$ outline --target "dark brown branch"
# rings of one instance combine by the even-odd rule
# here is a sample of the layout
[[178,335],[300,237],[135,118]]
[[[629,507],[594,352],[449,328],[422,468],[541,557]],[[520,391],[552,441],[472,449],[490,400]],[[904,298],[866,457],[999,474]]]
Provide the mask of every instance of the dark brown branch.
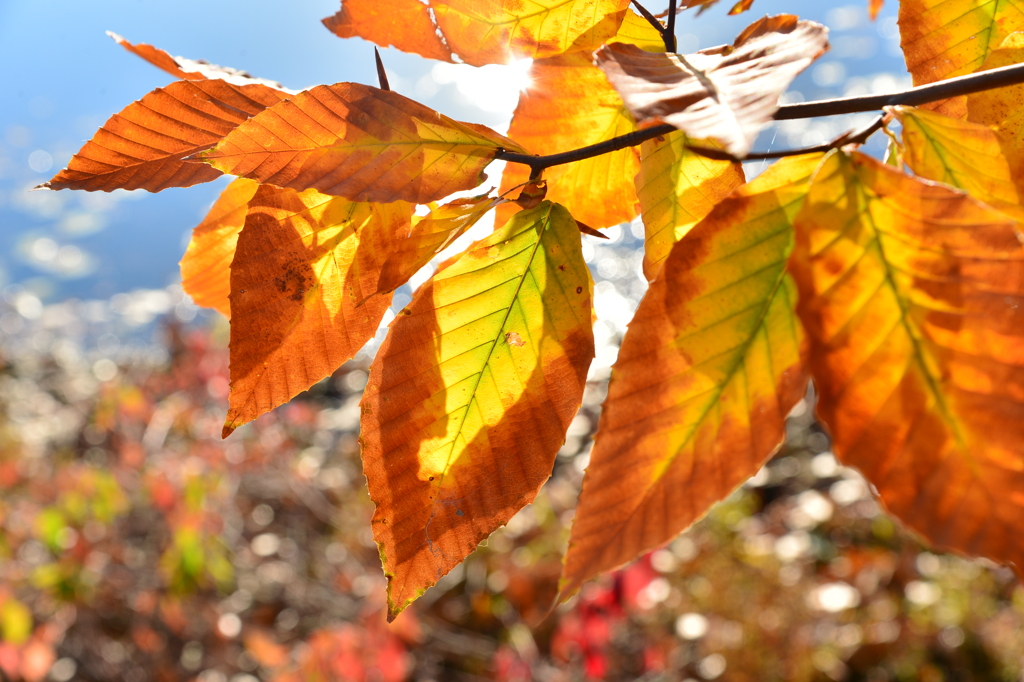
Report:
[[[921,86],[895,93],[844,98],[781,105],[772,118],[776,120],[790,120],[875,111],[887,106],[904,105],[918,105],[987,90],[1024,83],[1024,64],[1016,64]],[[495,158],[529,166],[534,176],[546,168],[589,158],[637,145],[647,140],[666,135],[676,130],[672,125],[662,124],[623,135],[603,142],[566,152],[542,156],[527,155],[500,150]]]
[[[675,47],[674,34],[669,32],[669,29],[663,24],[648,10],[637,0],[631,0],[631,3],[644,18],[657,30],[663,41],[668,52],[675,52]],[[673,20],[670,24],[674,24]]]
[[677,51],[676,35],[675,34],[677,13],[676,10],[676,0],[670,0],[669,4],[667,22],[666,28],[663,37],[665,41],[667,51],[673,53]]
[[376,67],[380,88],[381,90],[390,91],[390,88],[385,69],[378,50],[375,46],[374,49]]

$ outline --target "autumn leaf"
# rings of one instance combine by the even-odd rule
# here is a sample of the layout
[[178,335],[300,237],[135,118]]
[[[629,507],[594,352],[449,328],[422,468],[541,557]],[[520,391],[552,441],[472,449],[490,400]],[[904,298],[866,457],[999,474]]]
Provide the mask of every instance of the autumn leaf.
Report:
[[51,189],[82,189],[90,191],[112,191],[116,189],[145,189],[154,193],[170,187],[186,187],[216,179],[221,172],[197,160],[184,160],[187,156],[211,147],[245,120],[287,97],[287,93],[262,85],[234,85],[221,80],[200,80],[196,81],[179,81],[155,90],[111,117],[70,161],[67,167],[42,186]]
[[[430,0],[425,3],[415,0],[343,0],[340,11],[322,22],[330,31],[342,38],[361,37],[384,47],[391,46],[429,58],[455,62],[460,60],[471,65],[504,64],[523,58],[541,59],[569,51],[582,36],[587,35],[593,49],[615,35],[618,25],[603,19],[627,9],[630,0],[532,0],[527,3],[516,0]],[[594,26],[600,26],[604,35],[594,35]]]
[[730,154],[741,157],[747,154],[757,134],[778,108],[778,98],[798,74],[828,49],[827,28],[814,22],[800,20],[792,15],[778,15],[759,20],[746,28],[731,46],[721,46],[686,55],[649,53],[634,46],[612,43],[601,48],[595,55],[597,61],[641,127],[664,123],[671,124],[697,139],[719,140]]
[[798,312],[811,341],[810,364],[819,396],[818,413],[828,425],[836,454],[844,464],[859,468],[877,489],[887,509],[936,546],[1024,566],[1020,527],[1024,508],[1024,370],[1024,251],[1019,224],[959,191],[914,179],[859,153],[831,152],[815,179],[796,223],[797,236],[791,268],[800,288]]
[[363,462],[371,497],[377,506],[372,524],[388,580],[389,612],[391,618],[467,556],[481,540],[532,500],[550,473],[567,428],[580,405],[588,367],[594,353],[589,275],[575,221],[564,208],[546,201],[519,214],[421,287],[408,307],[398,315],[374,361],[362,403]]
[[192,237],[180,264],[182,279],[182,287],[197,305],[216,309],[230,319],[230,268],[239,234],[244,226],[249,203],[260,184],[244,178],[238,178],[225,188],[202,222],[193,229]]
[[[1015,181],[1018,196],[1024,196],[1024,109],[1020,106],[1024,96],[1024,85],[1013,85],[974,94],[967,97],[967,117],[969,121],[991,127],[995,130],[1003,153],[1009,165],[1010,175]],[[1024,62],[1024,32],[1017,32],[1007,37],[1000,47],[989,54],[981,70],[987,70]]]
[[480,196],[460,198],[438,207],[423,217],[415,216],[405,238],[397,240],[394,247],[386,257],[377,286],[377,292],[391,292],[406,283],[409,278],[474,225],[489,211],[505,200],[485,194]]
[[785,268],[793,240],[792,221],[800,207],[810,179],[821,158],[815,155],[782,160],[727,198],[676,244],[640,305],[626,333],[614,367],[576,513],[565,562],[561,592],[563,599],[574,593],[584,581],[627,562],[674,537],[756,472],[783,441],[785,415],[805,395],[804,338],[795,314],[796,289]]
[[225,437],[238,427],[288,400],[330,374],[353,356],[375,334],[391,299],[380,295],[358,305],[376,291],[382,263],[398,239],[408,231],[413,206],[403,203],[379,204],[359,203],[309,190],[303,192],[262,185],[251,199],[230,272],[231,291],[230,378],[229,410],[223,432]]
[[481,125],[457,122],[399,94],[355,83],[341,83],[330,86],[316,86],[264,111],[237,128],[201,158],[223,172],[297,190],[312,189],[358,201],[384,202],[403,201],[426,203],[458,191],[474,188],[486,179],[483,170],[501,149],[522,152],[521,146]]
[[[594,66],[589,53],[573,53],[534,62],[531,69],[531,86],[521,95],[508,134],[526,148],[547,153],[568,151],[607,140],[635,130],[635,124],[619,96],[609,84],[602,71]],[[630,147],[612,153],[545,169],[544,177],[548,184],[547,198],[566,207],[577,220],[597,229],[632,220],[638,213],[636,192],[633,183],[639,168],[639,156],[635,148]],[[662,44],[662,37],[642,18],[629,11],[614,40],[640,44],[646,49],[658,49]],[[531,170],[525,165],[508,163],[504,171],[500,191],[504,192],[527,181]],[[498,222],[506,220],[518,209],[512,205],[505,205],[497,209]]]
[[1001,208],[1010,203],[1009,211],[1018,208],[1019,200],[1007,162],[1002,153],[996,133],[989,127],[911,107],[892,107],[891,111],[902,125],[903,159],[916,175],[963,189],[979,200]]
[[[996,0],[902,0],[899,4],[899,24],[902,50],[914,85],[921,85],[975,72],[980,69],[987,56],[1012,32],[1024,30],[1024,8],[1013,2],[1000,2]],[[957,97],[929,107],[949,116],[963,118],[966,114],[966,103],[964,97]]]
[[117,34],[107,30],[107,35],[128,51],[155,66],[179,79],[192,80],[220,79],[236,85],[244,85],[259,84],[293,94],[297,92],[288,89],[278,82],[254,77],[246,72],[229,67],[224,67],[181,57],[173,57],[165,51],[148,44],[133,44]]
[[[690,142],[683,132],[675,132],[663,138],[645,141],[641,146],[641,164],[635,181],[645,228],[644,274],[649,281],[654,279],[675,243],[708,214],[714,206],[744,182],[743,168],[737,163],[711,159],[693,152],[687,146]],[[712,143],[703,141],[699,146],[710,147]]]

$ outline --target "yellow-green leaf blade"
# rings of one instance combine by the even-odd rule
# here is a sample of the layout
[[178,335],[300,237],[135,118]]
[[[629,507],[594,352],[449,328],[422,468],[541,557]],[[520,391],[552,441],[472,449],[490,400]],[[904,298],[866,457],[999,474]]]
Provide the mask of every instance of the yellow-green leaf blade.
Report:
[[363,400],[362,439],[364,469],[376,508],[373,527],[389,582],[390,613],[392,617],[457,564],[491,532],[532,499],[549,475],[569,423],[580,405],[588,366],[594,352],[589,274],[581,253],[579,229],[565,208],[544,201],[534,209],[525,210],[435,276],[418,291],[410,305],[398,315],[373,364]]
[[359,305],[376,291],[381,265],[398,237],[407,231],[413,208],[407,203],[378,204],[358,203],[308,190],[301,192],[261,184],[250,203],[231,267],[231,326],[230,359],[231,392],[224,434],[285,402],[336,370],[375,334],[391,297],[377,296]]
[[474,188],[485,180],[483,169],[501,149],[522,151],[518,144],[482,126],[458,122],[396,93],[353,83],[341,83],[330,86],[317,86],[265,110],[230,133],[215,148],[202,154],[203,159],[223,172],[297,190],[313,189],[357,201],[382,202],[403,201],[427,203],[457,191]]
[[718,205],[707,217],[678,242],[639,307],[619,350],[575,517],[563,574],[562,597],[574,593],[584,581],[629,561],[674,537],[755,472],[782,442],[784,417],[805,392],[804,339],[795,316],[795,288],[785,270],[792,243],[792,224],[820,155],[783,160]]
[[201,223],[194,228],[190,242],[180,263],[183,289],[197,305],[214,308],[230,319],[230,266],[234,256],[238,236],[244,225],[249,203],[258,188],[258,182],[243,178],[237,178],[225,188]]
[[[1024,109],[1020,104],[1024,95],[1024,85],[1013,85],[973,94],[967,97],[967,117],[969,121],[992,127],[996,132],[1004,155],[1009,165],[1010,173],[1015,182],[1018,194],[1024,197]],[[1024,62],[1024,32],[1017,32],[1008,36],[999,47],[989,54],[980,70],[987,70]]]
[[829,426],[836,455],[846,464],[859,468],[877,489],[887,509],[936,545],[1024,566],[1024,500],[1019,491],[1024,489],[1024,256],[1018,224],[1004,214],[947,187],[919,181],[863,155],[835,152],[823,163],[796,223],[797,236],[791,268],[800,289],[799,313],[811,342],[810,364],[819,396],[817,411]]
[[[714,206],[745,181],[741,164],[706,158],[686,148],[690,141],[683,132],[675,132],[664,138],[646,141],[640,147],[640,169],[635,181],[645,229],[644,273],[649,281],[654,279],[675,243],[710,212]],[[704,142],[700,146],[712,144]]]

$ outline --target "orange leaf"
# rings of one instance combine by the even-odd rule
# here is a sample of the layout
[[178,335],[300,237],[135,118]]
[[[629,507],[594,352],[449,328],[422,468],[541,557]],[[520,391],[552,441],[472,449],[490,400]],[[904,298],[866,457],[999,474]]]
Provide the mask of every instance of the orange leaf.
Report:
[[884,0],[868,0],[868,14],[871,21],[875,21],[884,5]]
[[413,218],[412,225],[404,239],[398,239],[386,258],[377,287],[377,293],[393,291],[407,282],[411,276],[463,234],[486,214],[491,209],[505,200],[486,195],[456,199],[433,210],[427,216]]
[[237,128],[201,158],[223,172],[298,190],[312,189],[358,201],[427,203],[457,191],[474,188],[486,179],[483,171],[500,149],[523,151],[519,145],[483,126],[458,122],[396,93],[354,83],[341,83],[330,86],[317,86],[262,112]]
[[800,288],[798,311],[811,340],[811,370],[819,393],[818,412],[829,426],[836,454],[845,464],[859,468],[877,489],[886,508],[937,546],[1024,566],[1021,520],[1024,516],[1024,358],[1024,251],[1019,224],[959,191],[909,177],[860,153],[832,152],[819,171],[796,223],[797,236],[791,268]]
[[[1009,165],[1010,175],[1014,181],[1019,195],[1024,197],[1024,145],[1020,142],[1024,134],[1024,113],[1020,104],[1024,95],[1024,85],[1014,85],[972,94],[967,97],[968,120],[994,129],[1003,153]],[[1024,62],[1024,32],[1017,32],[1008,36],[998,48],[989,54],[980,70],[987,70]],[[991,171],[986,167],[986,173]]]
[[[635,125],[620,98],[600,70],[594,66],[588,53],[573,53],[534,62],[531,72],[532,85],[521,95],[509,131],[510,136],[527,148],[548,153],[569,151],[634,131]],[[637,199],[633,181],[639,169],[639,155],[633,147],[591,158],[546,169],[543,175],[548,184],[547,199],[565,206],[576,219],[597,228],[601,228],[632,220],[638,213]],[[658,50],[663,38],[644,20],[630,10],[623,21],[615,40]],[[504,171],[500,191],[504,192],[528,181],[530,170],[525,165],[509,163]],[[513,205],[503,205],[497,211],[498,222],[506,220],[518,209]]]
[[779,15],[759,20],[746,28],[732,45],[706,49],[690,55],[660,54],[646,52],[634,46],[612,43],[596,52],[597,61],[642,128],[664,122],[679,128],[695,139],[711,138],[721,142],[729,153],[739,157],[746,155],[757,134],[778,108],[778,98],[798,74],[828,49],[827,28],[814,22],[800,20],[792,15]]
[[376,505],[373,527],[388,581],[389,617],[393,617],[468,555],[480,541],[532,500],[550,473],[567,428],[581,403],[587,370],[594,353],[589,276],[576,223],[564,208],[544,201],[538,207],[518,212],[509,223],[472,247],[418,290],[411,304],[398,315],[374,361],[362,403],[362,454],[370,495]]
[[128,51],[177,78],[191,80],[221,79],[237,85],[259,84],[294,94],[295,92],[288,89],[278,82],[265,79],[254,78],[246,72],[228,67],[224,67],[181,57],[173,57],[165,51],[148,44],[133,44],[118,34],[107,31],[107,35]]
[[309,190],[302,192],[262,185],[252,198],[231,267],[230,406],[223,432],[225,437],[240,425],[285,402],[336,370],[374,335],[391,299],[382,295],[358,305],[376,291],[381,266],[397,239],[407,232],[413,208],[405,203],[379,204],[357,203]]
[[169,187],[186,187],[216,179],[222,173],[199,161],[183,159],[190,155],[213,146],[246,119],[287,97],[285,93],[263,85],[234,85],[221,80],[176,81],[166,87],[155,90],[111,117],[86,145],[70,161],[69,166],[40,187],[55,189],[75,189],[111,191],[115,189],[142,189],[157,192]]
[[262,667],[270,669],[281,667],[289,662],[290,657],[288,648],[278,642],[263,630],[251,630],[244,637],[245,649]]
[[193,229],[192,238],[180,263],[183,289],[197,305],[214,308],[230,319],[230,268],[239,234],[244,226],[248,205],[259,184],[252,180],[238,178],[224,189],[202,222]]
[[671,539],[756,472],[783,440],[785,415],[804,395],[808,379],[803,360],[805,343],[794,312],[796,290],[785,269],[793,238],[792,223],[821,155],[784,159],[721,202],[709,215],[677,243],[641,303],[625,335],[612,375],[571,533],[561,591],[563,598],[575,592],[585,581],[618,566]]
[[[1011,32],[1024,30],[1024,8],[1012,2],[995,2],[991,0],[902,0],[899,4],[899,23],[902,49],[914,85],[921,85],[975,72],[980,69],[988,54],[996,49]],[[925,105],[949,116],[963,118],[966,114],[966,101],[964,97],[956,97],[937,104]]]
[[[456,54],[463,62],[476,66],[488,64],[506,64],[521,58],[541,59],[579,48],[579,38],[587,36],[590,51],[614,35],[629,0],[532,0],[528,4],[517,0],[429,0],[425,3],[415,0],[343,0],[340,11],[322,21],[327,28],[342,38],[358,36],[384,47],[391,46],[429,58],[454,61]],[[603,21],[617,13],[618,22]],[[601,35],[595,35],[595,27],[600,27]]]

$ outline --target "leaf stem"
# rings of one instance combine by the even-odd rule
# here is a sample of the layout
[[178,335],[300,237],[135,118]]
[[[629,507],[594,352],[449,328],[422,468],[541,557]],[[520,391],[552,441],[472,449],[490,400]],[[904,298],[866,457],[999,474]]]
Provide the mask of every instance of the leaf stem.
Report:
[[659,21],[656,17],[637,0],[631,0],[631,3],[637,10],[658,32],[664,41],[667,52],[674,52],[674,48],[670,45],[674,42],[670,39],[670,35],[667,31],[666,26]]
[[[772,118],[776,120],[791,120],[874,111],[897,105],[918,105],[982,91],[1024,83],[1024,64],[1016,64],[916,87],[894,93],[842,98],[781,105]],[[547,168],[590,158],[637,145],[647,140],[666,135],[676,130],[674,126],[662,124],[646,128],[578,149],[560,153],[538,156],[500,150],[494,158],[530,166],[533,176]],[[762,156],[758,158],[777,158]]]

